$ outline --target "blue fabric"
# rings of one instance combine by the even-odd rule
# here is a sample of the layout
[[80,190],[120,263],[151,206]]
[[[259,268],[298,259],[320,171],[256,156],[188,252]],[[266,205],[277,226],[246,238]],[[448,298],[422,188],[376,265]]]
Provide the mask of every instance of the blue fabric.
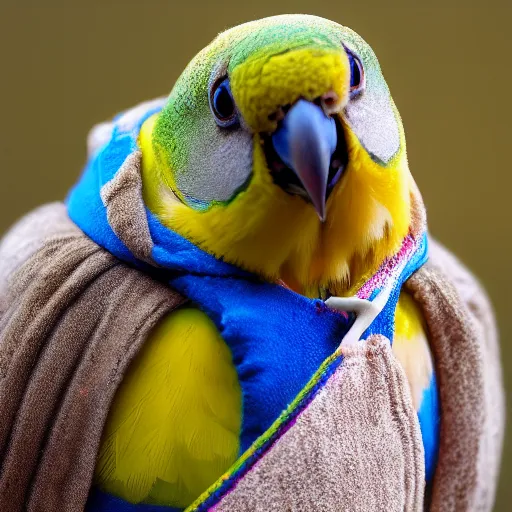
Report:
[[84,512],[182,512],[184,508],[176,508],[168,506],[163,506],[144,504],[132,504],[122,499],[106,493],[95,487],[91,491]]
[[440,425],[440,406],[438,389],[436,375],[432,373],[430,384],[424,391],[420,408],[418,412],[418,417],[422,434],[425,456],[425,473],[427,482],[432,481],[437,463],[439,447]]
[[[420,245],[404,267],[394,284],[388,300],[386,304],[382,310],[362,336],[363,340],[374,334],[382,334],[392,341],[394,337],[395,319],[395,311],[399,298],[403,283],[419,268],[427,261],[428,245],[427,237],[423,236]],[[381,290],[377,288],[371,295],[370,300],[374,300]]]
[[[142,117],[139,124],[130,132],[121,132],[118,127],[114,127],[111,140],[96,152],[88,163],[81,178],[68,197],[67,204],[70,217],[91,239],[122,260],[152,273],[192,301],[212,319],[231,351],[242,390],[243,404],[241,441],[241,452],[245,451],[260,435],[264,433],[304,387],[322,363],[334,352],[353,321],[351,316],[329,309],[323,301],[309,299],[277,285],[265,282],[253,275],[208,254],[178,234],[164,227],[153,213],[146,211],[151,236],[154,243],[153,258],[158,268],[136,260],[129,250],[111,229],[100,195],[101,187],[112,179],[124,161],[137,147],[136,139],[142,122],[155,112],[151,111]],[[387,305],[365,334],[380,333],[392,339],[394,327],[394,312],[403,281],[426,260],[426,236],[421,246],[408,263],[396,283]],[[122,511],[137,510],[121,500],[96,492],[91,497],[91,503],[96,503],[99,511],[108,510]],[[141,509],[148,512],[171,509],[161,508]]]
[[240,452],[244,452],[259,436],[265,432],[308,382],[322,363],[335,351],[348,329],[348,321],[338,313],[328,309],[322,301],[311,301],[298,295],[290,293],[282,287],[237,279],[196,277],[188,275],[169,281],[173,287],[200,305],[215,323],[222,337],[230,347],[242,389],[243,411]]

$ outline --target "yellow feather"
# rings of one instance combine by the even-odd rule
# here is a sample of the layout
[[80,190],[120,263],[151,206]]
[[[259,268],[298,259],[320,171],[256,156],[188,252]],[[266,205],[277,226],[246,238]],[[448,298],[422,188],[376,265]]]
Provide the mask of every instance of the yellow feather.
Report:
[[317,47],[297,49],[269,57],[266,52],[261,55],[254,55],[233,69],[231,76],[231,86],[235,101],[247,124],[254,132],[273,132],[277,127],[277,120],[268,116],[284,105],[295,103],[300,97],[312,101],[328,91],[332,92],[338,100],[337,108],[341,109],[347,102],[350,89],[350,65],[347,55],[338,49]]
[[241,391],[229,349],[208,317],[198,309],[184,308],[170,314],[155,329],[131,367],[117,393],[106,424],[96,470],[96,481],[102,489],[133,503],[143,502],[183,507],[189,504],[230,467],[237,457],[241,424]]
[[433,362],[426,332],[425,324],[420,309],[409,294],[402,292],[397,306],[395,324],[395,333],[393,345],[393,352],[402,365],[408,379],[415,408],[419,411],[424,390],[428,388],[430,384],[433,370]]

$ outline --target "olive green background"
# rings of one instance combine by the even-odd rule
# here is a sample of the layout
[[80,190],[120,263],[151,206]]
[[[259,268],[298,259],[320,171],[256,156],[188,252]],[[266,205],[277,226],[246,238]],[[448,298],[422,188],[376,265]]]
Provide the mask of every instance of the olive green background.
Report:
[[[0,1],[0,233],[25,212],[39,204],[63,198],[80,171],[85,159],[85,137],[90,126],[140,101],[168,93],[185,64],[221,30],[244,21],[286,12],[303,12],[327,17],[357,30],[374,48],[405,124],[410,165],[426,201],[431,231],[466,262],[485,284],[495,306],[501,333],[506,388],[512,388],[512,317],[511,236],[512,176],[509,151],[512,145],[512,10],[503,3],[480,2],[481,7],[468,7],[468,3],[433,3],[421,8],[414,4],[347,0],[274,1],[202,2],[192,0],[179,2],[102,3],[68,7],[47,2],[44,7]],[[506,440],[502,475],[496,510],[512,510],[512,438]]]

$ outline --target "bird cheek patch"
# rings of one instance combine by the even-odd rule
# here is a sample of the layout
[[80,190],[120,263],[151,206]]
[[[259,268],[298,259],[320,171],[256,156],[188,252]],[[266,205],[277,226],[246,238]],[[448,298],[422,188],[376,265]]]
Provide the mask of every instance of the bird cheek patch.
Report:
[[212,123],[204,126],[196,138],[194,145],[189,154],[186,169],[175,176],[177,187],[187,201],[187,198],[206,203],[229,201],[245,186],[250,178],[252,170],[253,146],[252,135],[242,129],[228,130],[220,129]]
[[375,87],[369,78],[366,90],[348,103],[345,109],[345,118],[363,146],[376,163],[388,164],[399,151],[401,147],[399,122],[397,118],[398,114],[395,109],[388,91],[382,87]]

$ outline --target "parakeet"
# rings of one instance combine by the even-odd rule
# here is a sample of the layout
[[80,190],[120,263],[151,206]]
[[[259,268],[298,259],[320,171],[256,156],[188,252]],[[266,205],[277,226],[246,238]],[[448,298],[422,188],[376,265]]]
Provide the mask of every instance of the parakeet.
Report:
[[173,512],[288,510],[492,510],[504,430],[504,401],[497,334],[490,302],[470,271],[429,235],[423,201],[408,167],[403,125],[372,49],[355,32],[332,21],[305,15],[284,15],[248,23],[223,32],[191,61],[167,97],[142,103],[93,128],[89,136],[86,167],[64,201],[45,205],[24,216],[0,241],[0,511]]
[[[279,16],[245,24],[222,33],[190,62],[165,101],[136,112],[134,151],[139,155],[144,206],[165,227],[220,261],[307,298],[352,297],[385,262],[397,254],[413,223],[412,194],[416,189],[408,167],[402,123],[372,49],[359,35],[339,24],[309,15]],[[256,388],[249,393],[240,382],[238,369],[241,358],[225,340],[229,325],[218,328],[214,314],[194,299],[194,288],[183,286],[192,302],[168,314],[152,331],[118,390],[106,422],[93,482],[107,500],[119,499],[130,510],[154,510],[151,506],[159,505],[183,510],[225,473],[271,423],[261,420],[266,396],[281,394],[281,389]],[[436,378],[424,319],[411,296],[402,290],[391,326],[393,349],[406,374],[423,436],[427,483],[433,478],[438,450],[440,410]],[[310,369],[304,362],[305,378],[281,368],[287,379],[304,386],[320,362],[329,357],[341,339],[316,346]],[[72,192],[69,201],[71,218],[81,225],[77,194]],[[294,396],[285,395],[272,414],[286,407]],[[135,115],[133,111],[114,122],[114,130]],[[308,360],[308,345],[296,349]]]

